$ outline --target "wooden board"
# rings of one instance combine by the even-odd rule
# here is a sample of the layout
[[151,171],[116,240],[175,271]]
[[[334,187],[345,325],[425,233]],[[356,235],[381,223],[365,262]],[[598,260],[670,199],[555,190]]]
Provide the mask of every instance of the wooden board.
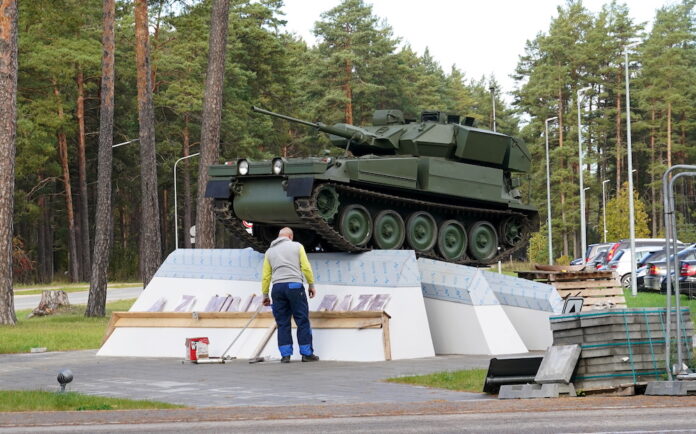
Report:
[[621,288],[621,284],[617,281],[613,279],[602,279],[600,280],[579,280],[575,281],[553,282],[552,284],[557,290],[568,289],[572,289],[579,288],[577,289],[594,288]]
[[523,278],[529,280],[540,280],[548,282],[553,282],[575,280],[606,279],[611,279],[613,276],[613,272],[609,271],[576,272],[562,272],[540,271],[516,271],[519,278]]
[[561,297],[571,296],[590,297],[603,297],[623,295],[623,289],[620,287],[613,287],[615,288],[591,289],[561,289],[556,291],[561,295]]

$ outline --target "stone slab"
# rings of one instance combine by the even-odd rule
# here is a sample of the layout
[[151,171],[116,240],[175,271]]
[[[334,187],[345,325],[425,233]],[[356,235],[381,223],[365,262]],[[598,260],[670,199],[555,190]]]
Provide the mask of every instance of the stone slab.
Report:
[[547,398],[557,398],[561,395],[567,395],[572,397],[576,396],[575,388],[573,384],[535,384],[513,385],[502,385],[498,397],[500,399],[524,399]]
[[555,346],[548,347],[534,381],[539,384],[554,383],[559,383],[568,384],[575,369],[581,352],[579,345],[573,345]]

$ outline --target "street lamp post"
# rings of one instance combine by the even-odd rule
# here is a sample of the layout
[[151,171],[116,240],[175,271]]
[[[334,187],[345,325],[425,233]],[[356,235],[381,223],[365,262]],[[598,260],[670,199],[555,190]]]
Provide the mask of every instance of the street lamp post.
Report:
[[629,82],[628,53],[629,48],[637,45],[639,43],[635,43],[624,46],[626,102],[627,143],[628,182],[629,210],[629,230],[631,261],[631,288],[632,296],[637,297],[637,287],[635,241],[635,221],[633,186],[632,146],[631,133],[630,87]]
[[605,186],[608,181],[609,183],[609,180],[603,180],[602,185],[602,189],[603,223],[603,242],[606,243],[607,241],[607,233],[608,231],[606,225],[606,197]]
[[496,113],[495,94],[495,90],[496,90],[495,86],[490,86],[489,91],[490,89],[492,101],[492,113],[493,127],[493,131],[495,132],[497,131],[496,122]]
[[548,250],[549,264],[553,265],[554,261],[553,258],[552,235],[551,205],[550,188],[550,169],[549,150],[548,127],[548,122],[559,119],[556,117],[552,117],[545,120],[545,141],[546,145],[545,149],[546,153],[546,170],[547,204],[547,219],[548,241]]
[[585,87],[577,91],[578,131],[578,136],[579,162],[578,167],[579,175],[580,207],[581,244],[581,252],[583,259],[583,266],[585,263],[587,258],[585,256],[587,240],[586,239],[586,229],[585,206],[585,195],[583,169],[583,157],[582,136],[581,113],[581,94],[592,87]]
[[176,177],[177,171],[176,171],[178,163],[183,160],[191,158],[200,155],[200,153],[196,153],[178,159],[174,165],[173,173],[174,197],[174,208],[175,240],[175,249],[179,250],[178,249],[178,224],[177,189]]

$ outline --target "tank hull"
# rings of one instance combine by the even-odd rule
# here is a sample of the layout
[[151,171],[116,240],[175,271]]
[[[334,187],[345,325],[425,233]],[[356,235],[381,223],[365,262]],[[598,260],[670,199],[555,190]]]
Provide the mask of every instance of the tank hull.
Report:
[[[219,219],[237,236],[257,250],[263,251],[275,236],[279,227],[289,226],[299,230],[299,239],[311,250],[360,252],[376,248],[413,248],[419,256],[463,264],[487,265],[507,256],[525,245],[529,232],[537,225],[538,211],[515,198],[506,172],[498,168],[463,163],[435,157],[396,156],[373,158],[313,159],[284,160],[283,174],[266,173],[272,170],[268,164],[251,165],[246,175],[240,175],[235,166],[210,166],[209,197],[214,197]],[[241,220],[254,223],[254,233],[250,235],[242,229]]]

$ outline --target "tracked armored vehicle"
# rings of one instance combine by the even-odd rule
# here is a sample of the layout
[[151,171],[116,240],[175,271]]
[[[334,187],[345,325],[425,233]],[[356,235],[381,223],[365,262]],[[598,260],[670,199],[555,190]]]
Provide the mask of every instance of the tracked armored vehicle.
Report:
[[[525,146],[510,136],[475,128],[470,117],[461,122],[459,117],[436,111],[424,111],[418,120],[406,120],[400,110],[378,110],[374,112],[372,126],[358,127],[345,124],[328,125],[308,122],[254,107],[253,111],[305,125],[328,134],[332,144],[346,151],[343,157],[282,158],[260,161],[244,159],[210,167],[206,195],[215,199],[215,210],[218,217],[232,233],[262,253],[283,225],[295,229],[295,239],[303,243],[308,250],[359,252],[371,249],[414,249],[419,256],[462,264],[487,265],[507,256],[524,245],[539,218],[536,209],[521,202],[519,174],[527,172],[530,166],[530,154]],[[253,234],[247,233],[242,221],[253,223]]]

